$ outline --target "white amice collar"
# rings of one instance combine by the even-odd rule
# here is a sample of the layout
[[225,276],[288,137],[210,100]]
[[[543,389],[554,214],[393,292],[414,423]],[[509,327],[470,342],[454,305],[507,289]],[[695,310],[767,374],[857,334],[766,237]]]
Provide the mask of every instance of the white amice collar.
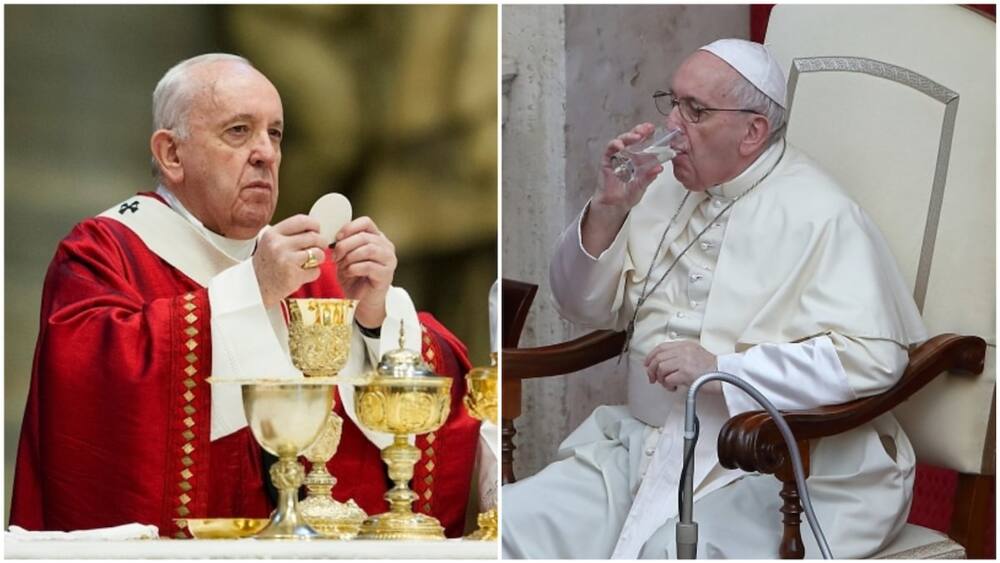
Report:
[[708,188],[707,192],[710,197],[728,201],[740,196],[772,168],[783,153],[782,147],[786,140],[780,140],[771,144],[760,156],[735,178],[727,182]]
[[162,197],[170,207],[195,226],[199,233],[217,248],[232,258],[238,261],[244,261],[252,255],[256,245],[256,238],[245,240],[231,239],[218,234],[206,228],[200,220],[190,213],[169,189],[161,184],[157,186],[156,193]]

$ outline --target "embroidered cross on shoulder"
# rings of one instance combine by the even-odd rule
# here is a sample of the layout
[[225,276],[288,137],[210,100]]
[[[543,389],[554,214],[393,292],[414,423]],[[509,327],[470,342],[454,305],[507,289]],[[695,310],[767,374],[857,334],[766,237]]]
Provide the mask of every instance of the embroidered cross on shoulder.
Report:
[[139,201],[137,200],[130,203],[128,202],[122,203],[118,211],[123,216],[126,210],[130,211],[134,214],[138,209]]

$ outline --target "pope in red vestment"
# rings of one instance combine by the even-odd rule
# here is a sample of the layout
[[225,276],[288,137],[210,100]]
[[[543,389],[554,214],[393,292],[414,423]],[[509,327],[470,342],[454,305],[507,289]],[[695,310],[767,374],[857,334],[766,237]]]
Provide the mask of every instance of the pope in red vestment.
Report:
[[[18,450],[10,523],[31,530],[89,529],[133,522],[157,524],[164,536],[178,534],[175,517],[265,517],[273,508],[265,491],[260,449],[247,428],[213,442],[209,440],[211,397],[206,379],[211,363],[210,306],[205,289],[151,252],[129,228],[104,217],[83,221],[60,243],[47,274],[42,300],[41,323],[29,395]],[[429,314],[421,313],[424,358],[439,374],[453,378],[451,414],[444,427],[416,440],[422,453],[412,485],[420,498],[413,508],[439,518],[450,537],[462,534],[479,426],[460,405],[465,389],[463,376],[470,366],[464,345]],[[390,484],[378,449],[357,428],[338,401],[335,410],[344,420],[341,445],[327,467],[339,478],[332,495],[341,502],[352,498],[370,515],[388,509],[382,497]],[[295,297],[341,297],[333,262],[326,260],[318,281],[301,287]]]
[[[366,308],[366,317],[376,323],[396,264],[393,247],[369,219],[362,218],[341,229],[336,250],[326,250],[318,269],[312,267],[319,248],[319,222],[299,215],[263,231],[274,211],[283,120],[278,92],[248,61],[229,55],[207,55],[183,61],[166,74],[154,93],[154,133],[150,143],[165,194],[142,194],[76,226],[59,245],[46,276],[32,377],[17,455],[10,523],[31,530],[91,529],[134,522],[157,525],[163,537],[185,536],[176,519],[214,517],[266,517],[273,507],[266,491],[262,452],[246,425],[213,439],[212,390],[206,379],[212,375],[214,354],[232,354],[232,350],[213,350],[213,286],[166,257],[178,255],[205,264],[223,253],[213,237],[256,245],[249,275],[265,308],[273,308],[284,297],[352,297]],[[464,379],[469,363],[464,345],[429,314],[420,313],[423,357],[438,374],[453,379],[450,417],[439,430],[416,438],[421,454],[411,486],[419,497],[413,509],[438,517],[450,537],[462,534],[480,424],[463,409]],[[370,515],[388,509],[382,497],[390,485],[379,450],[351,420],[338,399],[335,410],[343,419],[342,441],[328,468],[338,480],[332,495],[339,501],[353,499]],[[155,219],[155,207],[163,224],[182,224],[168,236],[148,237],[127,222],[131,216]],[[169,104],[188,104],[168,112]]]

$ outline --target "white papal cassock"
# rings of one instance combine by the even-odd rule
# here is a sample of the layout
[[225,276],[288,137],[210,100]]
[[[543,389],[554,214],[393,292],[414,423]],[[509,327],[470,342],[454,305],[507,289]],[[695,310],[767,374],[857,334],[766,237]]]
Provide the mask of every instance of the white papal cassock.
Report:
[[[668,558],[676,556],[674,538],[686,387],[672,393],[648,381],[642,361],[657,344],[672,340],[693,340],[718,357],[719,369],[749,381],[780,409],[800,409],[845,402],[890,388],[907,364],[907,348],[928,338],[910,293],[880,232],[863,210],[804,154],[780,140],[735,179],[701,193],[691,193],[668,234],[650,275],[649,288],[704,227],[709,227],[640,309],[627,361],[628,406],[600,407],[561,444],[557,461],[534,476],[503,488],[503,552],[510,558]],[[877,552],[904,526],[910,506],[914,466],[913,449],[895,419],[889,413],[856,430],[811,444],[808,487],[822,527],[836,558],[861,557]],[[664,228],[686,193],[668,169],[649,187],[608,249],[595,259],[581,247],[579,227],[586,208],[560,239],[551,267],[551,283],[558,307],[565,317],[585,327],[624,329],[631,319]],[[721,396],[703,391],[698,398],[700,436],[695,456],[695,518],[699,525],[699,557],[776,557],[782,530],[778,479],[723,469],[716,456],[716,439],[723,422],[737,413],[760,409],[745,392],[726,385]],[[812,535],[803,522],[806,557],[820,556]],[[774,167],[770,175],[751,191],[747,189]],[[718,213],[738,197],[736,203],[721,218]]]

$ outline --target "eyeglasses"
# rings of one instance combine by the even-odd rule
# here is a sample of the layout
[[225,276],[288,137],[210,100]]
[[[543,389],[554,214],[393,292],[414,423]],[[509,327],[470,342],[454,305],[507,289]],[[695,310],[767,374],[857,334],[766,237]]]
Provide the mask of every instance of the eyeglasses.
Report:
[[703,107],[698,104],[691,98],[683,98],[679,99],[670,91],[665,92],[657,90],[653,93],[652,97],[657,110],[662,114],[666,116],[670,114],[674,107],[678,107],[683,118],[690,123],[699,123],[706,112],[716,111],[739,112],[763,115],[759,111],[748,109],[732,109]]

